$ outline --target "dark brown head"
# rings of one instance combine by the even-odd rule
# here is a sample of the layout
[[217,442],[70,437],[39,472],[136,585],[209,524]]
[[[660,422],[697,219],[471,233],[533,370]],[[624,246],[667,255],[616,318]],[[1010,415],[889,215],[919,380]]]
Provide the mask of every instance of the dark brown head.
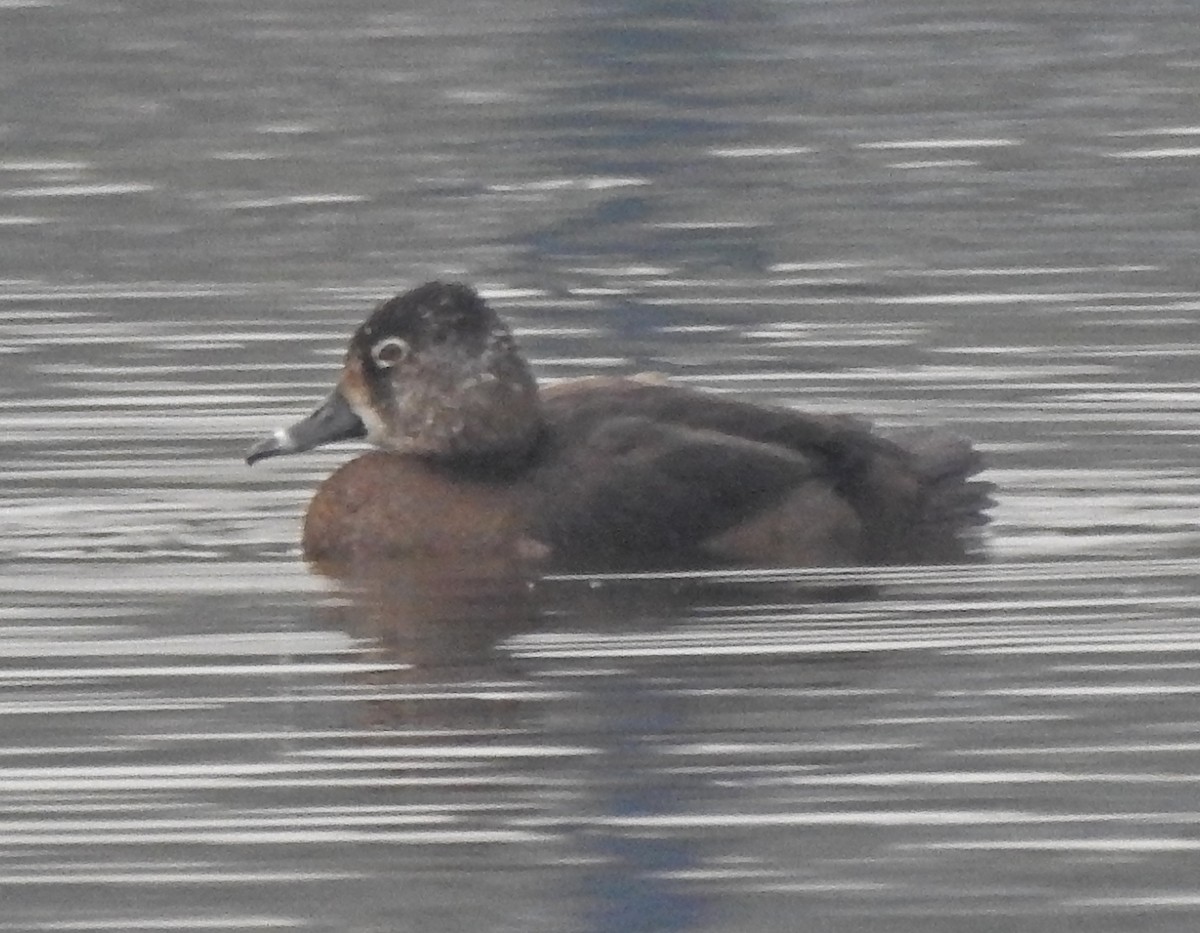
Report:
[[249,463],[271,456],[300,451],[342,439],[364,437],[385,450],[448,461],[509,462],[526,454],[536,441],[542,426],[535,381],[508,328],[473,289],[465,285],[431,282],[382,303],[351,337],[339,383],[327,400],[308,417],[256,444],[246,456]]

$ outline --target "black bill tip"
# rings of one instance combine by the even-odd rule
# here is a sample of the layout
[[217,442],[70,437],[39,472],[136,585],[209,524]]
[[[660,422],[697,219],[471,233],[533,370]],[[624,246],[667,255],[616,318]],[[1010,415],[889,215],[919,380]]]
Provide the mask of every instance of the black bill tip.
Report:
[[306,417],[286,428],[281,428],[253,445],[247,452],[245,458],[247,464],[252,465],[260,460],[275,456],[305,451],[314,447],[341,440],[365,437],[366,431],[363,422],[351,408],[340,391],[335,390],[319,407]]
[[260,460],[288,453],[294,452],[296,448],[288,430],[281,428],[271,435],[255,443],[247,452],[245,458],[246,465],[252,465]]

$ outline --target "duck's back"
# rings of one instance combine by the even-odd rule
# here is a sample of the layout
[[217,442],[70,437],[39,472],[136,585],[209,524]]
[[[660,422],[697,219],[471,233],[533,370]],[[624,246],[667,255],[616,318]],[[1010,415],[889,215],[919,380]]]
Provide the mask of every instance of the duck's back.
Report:
[[922,431],[883,436],[859,419],[762,406],[675,386],[634,379],[585,379],[552,387],[543,393],[543,409],[548,425],[546,450],[529,480],[533,495],[530,534],[562,560],[631,563],[640,561],[695,563],[697,559],[796,566],[959,561],[969,556],[976,543],[972,531],[985,521],[989,484],[970,479],[980,468],[980,458],[968,443],[945,431]]

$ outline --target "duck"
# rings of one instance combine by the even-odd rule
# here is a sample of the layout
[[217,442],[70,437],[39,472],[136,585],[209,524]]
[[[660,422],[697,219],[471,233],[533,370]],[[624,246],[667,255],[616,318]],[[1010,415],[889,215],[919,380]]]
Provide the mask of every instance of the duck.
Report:
[[472,286],[434,280],[387,299],[353,332],[333,392],[306,417],[257,441],[245,455],[248,464],[344,440],[365,439],[375,448],[346,462],[319,484],[303,518],[302,552],[309,561],[346,563],[407,559],[468,561],[497,556],[563,569],[646,569],[732,566],[809,567],[960,562],[977,558],[993,485],[979,478],[984,460],[969,440],[939,428],[888,433],[857,417],[767,405],[676,384],[656,375],[587,376],[540,387],[510,328]]

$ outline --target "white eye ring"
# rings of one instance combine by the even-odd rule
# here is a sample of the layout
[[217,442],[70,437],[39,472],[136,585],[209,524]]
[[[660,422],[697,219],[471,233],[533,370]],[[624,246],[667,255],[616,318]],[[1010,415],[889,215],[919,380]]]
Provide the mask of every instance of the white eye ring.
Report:
[[374,362],[379,369],[388,369],[404,359],[410,352],[409,344],[401,338],[392,336],[381,339],[371,347],[371,355]]

